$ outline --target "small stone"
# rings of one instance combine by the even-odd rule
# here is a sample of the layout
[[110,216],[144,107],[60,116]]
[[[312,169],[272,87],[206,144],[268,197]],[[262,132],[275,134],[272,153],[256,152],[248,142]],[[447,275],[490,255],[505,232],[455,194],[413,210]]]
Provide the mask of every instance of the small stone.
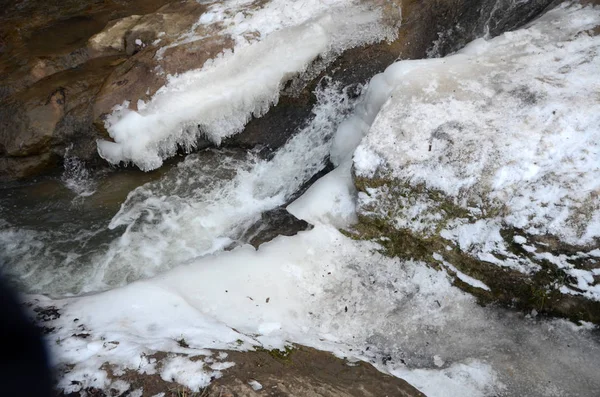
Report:
[[536,317],[538,314],[537,310],[533,309],[531,312],[531,317]]

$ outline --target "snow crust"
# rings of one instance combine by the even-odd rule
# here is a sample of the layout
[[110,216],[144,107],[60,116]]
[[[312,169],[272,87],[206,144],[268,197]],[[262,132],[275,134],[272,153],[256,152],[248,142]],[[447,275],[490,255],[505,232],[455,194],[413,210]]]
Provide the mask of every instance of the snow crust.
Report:
[[223,33],[231,35],[236,43],[234,50],[206,63],[201,69],[169,77],[168,83],[157,92],[148,103],[142,103],[137,111],[129,109],[129,103],[120,104],[106,120],[106,128],[114,142],[98,140],[98,153],[110,163],[130,162],[147,171],[160,167],[165,158],[173,156],[179,146],[188,151],[195,147],[199,137],[204,137],[219,145],[222,139],[240,132],[252,117],[261,117],[278,100],[283,84],[293,77],[306,71],[310,64],[320,56],[326,63],[347,48],[392,38],[396,32],[382,21],[382,9],[370,9],[356,1],[305,1],[289,6],[288,2],[276,0],[247,15],[241,12],[233,14],[232,10],[249,5],[248,1],[216,3],[197,23],[225,25]]
[[454,55],[445,58],[396,62],[378,77],[369,94],[376,98],[374,107],[385,102],[355,156],[355,168],[358,175],[370,177],[376,172],[416,185],[425,184],[428,189],[442,192],[456,204],[480,216],[494,209],[502,209],[497,222],[521,229],[532,235],[551,234],[570,244],[585,245],[600,237],[600,201],[596,198],[600,184],[600,102],[597,97],[600,37],[587,33],[600,24],[599,8],[565,5],[549,12],[525,29],[507,33],[490,40],[478,39]]
[[[531,258],[512,253],[499,231],[509,228],[529,236],[554,235],[560,242],[581,247],[582,255],[594,247],[600,237],[600,101],[596,94],[600,86],[598,81],[600,37],[592,32],[600,23],[599,7],[564,4],[546,14],[523,29],[506,33],[491,40],[477,39],[458,53],[444,58],[397,62],[375,77],[369,85],[363,110],[332,149],[332,159],[353,156],[356,176],[368,178],[384,178],[398,185],[393,192],[388,185],[359,194],[360,210],[387,219],[396,227],[425,235],[437,233],[478,259],[530,274],[540,270],[539,261],[548,260],[574,278],[575,282],[561,291],[584,296],[600,301],[599,288],[591,270],[577,269],[572,263],[578,255],[555,256],[537,248],[523,236],[517,236],[514,242],[533,254]],[[442,200],[464,210],[460,215],[449,214]],[[436,195],[414,193],[420,185]]]

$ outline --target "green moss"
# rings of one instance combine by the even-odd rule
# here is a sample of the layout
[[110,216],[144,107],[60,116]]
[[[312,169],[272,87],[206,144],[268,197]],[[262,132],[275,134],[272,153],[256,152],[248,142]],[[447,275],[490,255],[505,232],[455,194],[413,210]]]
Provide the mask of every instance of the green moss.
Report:
[[264,352],[268,353],[272,357],[280,361],[289,362],[291,361],[291,357],[296,347],[290,346],[285,346],[283,350],[277,349],[268,350],[258,346],[254,346],[256,351]]

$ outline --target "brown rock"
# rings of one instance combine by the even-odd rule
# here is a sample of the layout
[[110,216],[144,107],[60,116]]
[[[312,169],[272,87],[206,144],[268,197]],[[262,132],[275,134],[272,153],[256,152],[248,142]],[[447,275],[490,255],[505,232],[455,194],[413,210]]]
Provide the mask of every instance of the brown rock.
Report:
[[[235,366],[223,371],[223,376],[215,380],[206,388],[199,391],[191,391],[185,387],[163,380],[158,374],[150,375],[140,374],[135,371],[125,371],[124,375],[116,377],[109,373],[110,379],[119,378],[130,384],[129,391],[143,389],[144,395],[152,396],[164,392],[166,397],[192,396],[217,397],[233,396],[238,397],[272,396],[287,397],[420,397],[426,396],[403,380],[379,372],[370,364],[363,362],[351,364],[326,352],[302,346],[295,346],[293,350],[284,352],[262,350],[245,352],[227,351],[226,362],[234,362]],[[71,394],[59,394],[65,397],[88,395],[92,392],[96,396],[105,396],[114,395],[107,391],[93,389]],[[153,355],[159,362],[167,356],[163,352]],[[254,390],[250,383],[254,381],[261,385],[261,390]]]
[[112,55],[125,52],[125,36],[131,28],[137,24],[142,17],[141,15],[133,15],[109,22],[107,26],[100,32],[89,39],[88,46],[94,55],[95,56],[101,56]]
[[11,179],[18,178],[23,178],[38,174],[49,168],[57,167],[58,158],[50,152],[47,152],[40,155],[36,155],[23,157],[0,157],[0,182],[8,180],[7,175],[11,176]]
[[5,153],[9,156],[15,157],[35,155],[42,153],[50,142],[53,136],[55,128],[64,115],[65,111],[65,89],[59,88],[52,92],[45,103],[35,104],[30,108],[26,110],[28,128],[23,131],[11,128],[4,128],[1,133]]
[[112,56],[93,60],[98,54],[88,49],[86,44],[90,37],[102,30],[108,21],[137,13],[144,14],[154,12],[170,0],[128,0],[116,2],[82,2],[78,0],[29,0],[25,2],[11,2],[4,4],[0,20],[0,122],[0,179],[4,180],[31,176],[57,166],[66,146],[74,143],[79,149],[75,151],[89,158],[95,156],[95,140],[97,132],[92,123],[91,105],[103,81],[120,61]]
[[[103,125],[102,118],[111,112],[113,107],[126,101],[131,101],[130,108],[137,110],[137,100],[147,101],[161,87],[166,83],[166,76],[180,73],[200,67],[208,60],[216,56],[226,48],[230,48],[233,44],[230,38],[219,36],[214,36],[168,48],[164,51],[164,55],[157,59],[156,52],[156,47],[149,47],[142,50],[118,66],[114,70],[104,83],[95,100],[93,115],[96,125]],[[156,73],[159,69],[163,73]]]
[[[210,37],[211,31],[204,27],[197,27],[194,33],[204,38],[189,42],[176,42],[183,32],[191,32],[194,24],[207,7],[194,1],[185,1],[166,5],[154,14],[117,21],[90,40],[90,46],[97,49],[103,46],[113,49],[117,47],[116,43],[121,43],[120,51],[133,56],[117,67],[105,82],[95,101],[93,114],[95,124],[101,127],[103,117],[112,111],[113,107],[126,101],[130,101],[130,108],[137,110],[137,104],[139,100],[147,101],[161,87],[165,84],[167,75],[173,75],[199,68],[208,60],[213,58],[225,49],[233,47],[232,39],[215,34]],[[154,45],[155,40],[161,40]]]

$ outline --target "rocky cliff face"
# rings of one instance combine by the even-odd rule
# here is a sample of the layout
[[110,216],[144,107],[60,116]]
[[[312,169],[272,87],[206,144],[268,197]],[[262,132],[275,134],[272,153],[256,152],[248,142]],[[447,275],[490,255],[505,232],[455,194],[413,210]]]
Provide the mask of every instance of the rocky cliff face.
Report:
[[[103,165],[97,154],[95,139],[107,137],[103,122],[114,106],[128,101],[130,108],[135,110],[139,100],[146,101],[167,82],[167,76],[199,68],[208,60],[233,47],[232,38],[221,30],[219,23],[203,24],[197,22],[210,6],[193,1],[171,2],[166,0],[95,3],[91,5],[76,1],[40,3],[34,0],[9,5],[1,17],[0,66],[3,78],[0,94],[0,176],[3,180],[28,177],[60,166],[66,147],[72,147],[71,154],[97,165]],[[345,84],[362,83],[398,58],[421,58],[428,55],[442,55],[458,48],[475,37],[487,34],[495,35],[524,23],[544,9],[549,0],[535,0],[517,4],[502,0],[479,0],[475,2],[460,0],[433,0],[425,2],[407,1],[391,3],[384,7],[384,22],[399,29],[397,40],[348,49],[318,74],[306,79],[300,79],[302,90],[284,90],[278,104],[262,117],[249,122],[244,132],[225,140],[222,145],[250,147],[259,144],[274,148],[283,144],[296,128],[309,118],[314,99],[312,90],[321,77],[326,74]],[[260,10],[266,3],[258,1],[246,6],[248,10]],[[203,148],[211,143],[201,140],[194,145]]]

